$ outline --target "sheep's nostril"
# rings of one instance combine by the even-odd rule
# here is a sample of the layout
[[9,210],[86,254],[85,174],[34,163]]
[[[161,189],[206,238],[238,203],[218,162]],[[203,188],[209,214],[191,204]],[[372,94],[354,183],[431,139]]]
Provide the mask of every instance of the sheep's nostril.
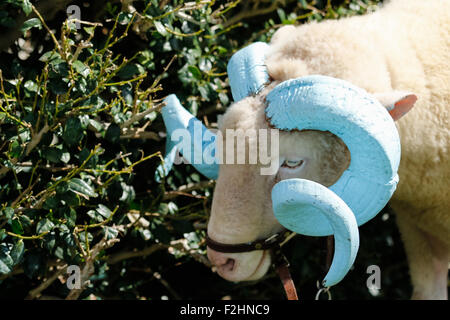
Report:
[[220,266],[219,267],[225,271],[231,272],[233,269],[235,264],[235,260],[231,258],[228,258],[226,261],[226,263]]
[[209,259],[214,266],[222,272],[224,272],[228,273],[233,271],[236,267],[236,260],[228,255],[224,253],[216,251],[208,247],[207,252],[208,259]]

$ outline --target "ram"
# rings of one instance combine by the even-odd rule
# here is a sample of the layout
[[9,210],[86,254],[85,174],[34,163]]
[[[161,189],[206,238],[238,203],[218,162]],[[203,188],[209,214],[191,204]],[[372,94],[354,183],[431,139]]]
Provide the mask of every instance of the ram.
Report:
[[[353,263],[359,243],[357,228],[378,213],[389,200],[395,212],[407,254],[415,299],[446,299],[450,250],[450,166],[449,161],[450,139],[448,110],[450,105],[450,2],[445,0],[393,0],[372,14],[338,20],[283,27],[274,34],[269,45],[257,42],[234,55],[229,64],[229,76],[235,102],[224,114],[220,129],[226,141],[226,130],[246,130],[275,129],[279,131],[279,151],[273,157],[279,165],[272,174],[261,174],[262,163],[226,164],[207,165],[193,161],[199,171],[211,178],[217,178],[208,228],[208,256],[223,278],[233,281],[246,281],[262,278],[271,264],[271,255],[263,246],[244,249],[246,243],[263,244],[257,241],[281,234],[285,227],[302,234],[322,236],[334,234],[336,246],[333,264],[323,284],[332,285],[341,280]],[[169,133],[176,127],[167,124],[178,122],[178,126],[192,130],[191,119],[172,98],[163,112]],[[247,153],[250,145],[257,143],[256,139],[246,139]],[[173,160],[175,147],[169,144],[169,154]],[[206,146],[214,140],[209,139],[201,145]]]

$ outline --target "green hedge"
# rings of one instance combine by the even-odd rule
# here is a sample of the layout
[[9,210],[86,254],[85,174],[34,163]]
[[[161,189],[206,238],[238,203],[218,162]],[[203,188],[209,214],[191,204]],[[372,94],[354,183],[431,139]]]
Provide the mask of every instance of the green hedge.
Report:
[[[7,0],[0,3],[0,25],[4,36],[0,44],[0,185],[0,298],[22,298],[173,299],[219,299],[225,297],[245,299],[284,299],[284,294],[275,273],[271,271],[262,281],[236,284],[225,281],[213,272],[206,257],[204,238],[214,184],[201,176],[189,165],[180,165],[161,183],[154,181],[154,173],[164,154],[165,128],[159,113],[165,95],[175,93],[189,110],[212,127],[216,127],[217,115],[223,113],[232,100],[226,73],[226,63],[236,50],[254,41],[268,41],[275,30],[285,24],[299,24],[314,20],[333,19],[363,13],[374,8],[377,1],[191,1],[90,1],[53,1]],[[410,288],[405,258],[392,213],[386,208],[376,219],[361,228],[361,247],[354,268],[342,283],[331,290],[335,299],[408,299]],[[287,245],[286,252],[291,261],[293,276],[303,299],[313,299],[316,291],[316,281],[324,276],[325,239],[298,237]],[[380,265],[382,272],[382,289],[378,296],[371,295],[366,286],[366,267],[372,264]],[[67,265],[80,265],[84,279],[91,280],[80,290],[69,290],[65,282]],[[81,9],[81,24],[66,20],[66,9],[72,3]]]

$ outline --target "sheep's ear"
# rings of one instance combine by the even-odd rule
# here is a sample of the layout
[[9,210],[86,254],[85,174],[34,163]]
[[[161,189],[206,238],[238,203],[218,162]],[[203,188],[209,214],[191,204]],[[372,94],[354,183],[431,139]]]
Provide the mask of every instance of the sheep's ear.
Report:
[[373,94],[383,106],[385,106],[389,113],[396,122],[399,119],[411,110],[417,100],[417,96],[414,93],[402,91],[394,91],[390,92]]

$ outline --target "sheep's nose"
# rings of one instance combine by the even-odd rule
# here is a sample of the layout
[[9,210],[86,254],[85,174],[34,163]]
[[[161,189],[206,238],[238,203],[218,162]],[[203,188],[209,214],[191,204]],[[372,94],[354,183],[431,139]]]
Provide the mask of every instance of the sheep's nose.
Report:
[[212,264],[216,266],[220,274],[221,273],[229,273],[233,271],[235,266],[235,259],[229,257],[226,253],[222,253],[214,250],[210,248],[207,248],[207,254],[208,258]]

